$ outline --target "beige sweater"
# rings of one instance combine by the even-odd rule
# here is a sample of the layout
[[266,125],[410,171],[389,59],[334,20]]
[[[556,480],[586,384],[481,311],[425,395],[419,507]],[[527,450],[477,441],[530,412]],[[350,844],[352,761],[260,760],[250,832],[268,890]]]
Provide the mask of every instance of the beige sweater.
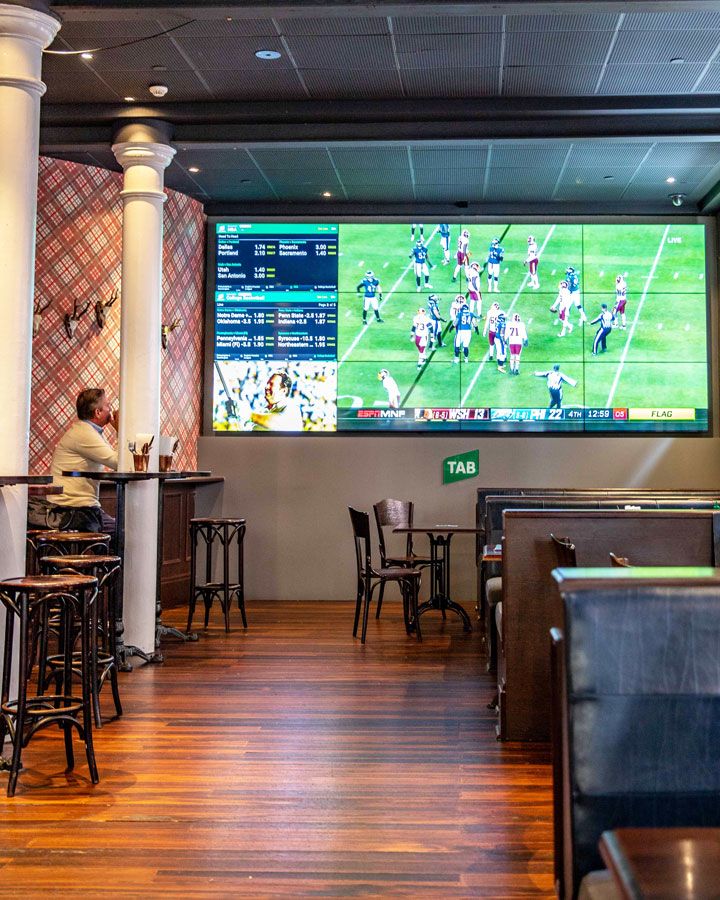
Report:
[[68,430],[59,441],[55,449],[50,469],[54,484],[62,486],[64,493],[47,497],[50,503],[65,507],[88,507],[99,506],[99,481],[74,477],[63,477],[61,472],[71,470],[102,471],[106,467],[117,471],[118,455],[103,436],[88,421],[78,420]]

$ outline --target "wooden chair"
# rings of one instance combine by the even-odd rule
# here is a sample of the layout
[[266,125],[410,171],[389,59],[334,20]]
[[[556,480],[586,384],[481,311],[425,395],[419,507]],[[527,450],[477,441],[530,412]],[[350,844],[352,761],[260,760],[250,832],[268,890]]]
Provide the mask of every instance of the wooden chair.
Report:
[[557,564],[558,568],[569,567],[573,568],[577,566],[576,557],[576,549],[569,537],[560,538],[551,533],[550,537],[555,548],[557,559]]
[[361,607],[363,612],[361,643],[365,643],[369,608],[373,593],[378,584],[381,588],[388,582],[397,582],[402,592],[404,617],[407,634],[411,634],[414,629],[418,641],[422,640],[418,612],[418,596],[421,573],[419,569],[406,566],[390,566],[382,565],[378,570],[372,566],[371,553],[370,522],[368,513],[349,508],[354,537],[357,571],[357,589],[353,636],[357,636]]
[[[389,499],[384,499],[376,503],[373,507],[378,534],[381,568],[397,567],[410,568],[422,568],[432,565],[431,557],[417,554],[414,551],[413,534],[406,534],[405,553],[388,553],[385,537],[385,529],[403,526],[412,527],[413,523],[414,505],[412,501]],[[376,618],[380,617],[384,593],[384,584],[381,583],[376,612]]]

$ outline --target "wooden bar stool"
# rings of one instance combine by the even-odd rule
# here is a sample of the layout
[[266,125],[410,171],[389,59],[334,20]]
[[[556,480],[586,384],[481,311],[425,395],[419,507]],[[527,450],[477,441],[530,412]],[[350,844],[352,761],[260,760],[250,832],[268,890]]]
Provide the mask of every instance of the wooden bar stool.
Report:
[[[97,578],[83,575],[40,575],[0,581],[0,602],[5,608],[5,630],[2,683],[0,699],[0,747],[8,733],[13,744],[13,750],[7,796],[14,796],[21,765],[22,751],[37,731],[57,723],[63,728],[68,769],[73,769],[72,727],[76,727],[84,745],[92,783],[99,781],[92,739],[91,682],[90,662],[92,639],[91,623],[97,595]],[[41,627],[46,609],[51,605],[59,611],[65,659],[58,693],[27,696],[31,678],[36,634]],[[80,665],[81,696],[72,694],[72,646],[73,622],[76,618],[80,621],[81,650]],[[19,625],[19,659],[17,699],[9,699],[16,621]]]
[[48,534],[51,529],[33,528],[26,531],[26,570],[27,574],[39,574],[39,569],[37,547],[42,535]]
[[83,555],[87,553],[108,554],[111,536],[103,533],[95,532],[63,531],[48,531],[35,535],[36,552],[38,559],[48,555]]
[[[82,574],[94,576],[98,581],[98,594],[96,620],[95,647],[91,655],[92,677],[92,697],[95,725],[101,729],[100,693],[105,682],[109,679],[117,717],[123,714],[118,685],[118,659],[116,639],[117,605],[117,587],[121,572],[121,560],[119,556],[90,554],[67,556],[46,556],[40,561],[45,574]],[[59,683],[64,667],[64,657],[62,653],[47,655],[47,633],[49,629],[46,624],[45,634],[41,638],[38,681],[38,690],[44,690],[50,678]],[[74,651],[72,655],[72,672],[80,676],[81,652]],[[51,672],[46,675],[47,667]]]
[[[208,627],[210,608],[214,598],[218,598],[222,607],[225,623],[225,632],[229,631],[229,615],[231,599],[235,595],[241,612],[243,627],[247,629],[247,623],[244,598],[244,569],[243,546],[246,527],[244,518],[192,518],[190,525],[191,547],[191,593],[187,629],[190,633],[197,599],[201,597],[205,606],[204,627]],[[198,546],[201,540],[205,546],[205,583],[197,584]],[[213,581],[213,549],[218,546],[222,556],[222,581]],[[231,578],[231,558],[234,554],[236,561],[236,578]],[[233,555],[233,544],[236,549]]]

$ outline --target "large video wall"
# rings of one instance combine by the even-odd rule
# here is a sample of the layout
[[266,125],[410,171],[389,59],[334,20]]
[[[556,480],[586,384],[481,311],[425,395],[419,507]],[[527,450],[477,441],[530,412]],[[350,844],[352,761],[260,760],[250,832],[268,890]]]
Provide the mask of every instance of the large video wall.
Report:
[[389,223],[244,222],[211,219],[208,254],[209,328],[213,335],[212,428],[215,433],[405,431],[707,432],[709,422],[706,239],[704,224],[655,220],[642,223]]

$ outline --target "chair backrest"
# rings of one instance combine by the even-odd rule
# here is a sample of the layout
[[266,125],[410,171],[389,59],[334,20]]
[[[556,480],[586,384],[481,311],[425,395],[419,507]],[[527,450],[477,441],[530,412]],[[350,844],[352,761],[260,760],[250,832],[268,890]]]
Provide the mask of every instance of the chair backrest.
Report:
[[[413,521],[414,505],[412,501],[391,499],[383,499],[373,506],[377,526],[381,563],[384,567],[388,555],[392,556],[392,553],[388,554],[385,539],[384,528],[389,527],[407,526],[412,527]],[[405,545],[405,556],[411,556],[413,551],[412,535],[408,533]]]
[[364,576],[365,572],[370,569],[371,565],[370,524],[369,515],[365,512],[348,507],[352,524],[354,539],[358,577]]
[[551,533],[550,536],[554,546],[557,558],[557,566],[563,568],[576,567],[576,549],[574,544],[568,537],[560,538]]
[[597,846],[602,831],[623,827],[720,827],[720,767],[717,741],[720,724],[720,667],[717,660],[720,643],[720,584],[700,583],[689,576],[651,583],[616,579],[584,588],[571,581],[561,591],[565,609],[563,744],[562,811],[565,896],[575,896],[583,876],[602,865]]

